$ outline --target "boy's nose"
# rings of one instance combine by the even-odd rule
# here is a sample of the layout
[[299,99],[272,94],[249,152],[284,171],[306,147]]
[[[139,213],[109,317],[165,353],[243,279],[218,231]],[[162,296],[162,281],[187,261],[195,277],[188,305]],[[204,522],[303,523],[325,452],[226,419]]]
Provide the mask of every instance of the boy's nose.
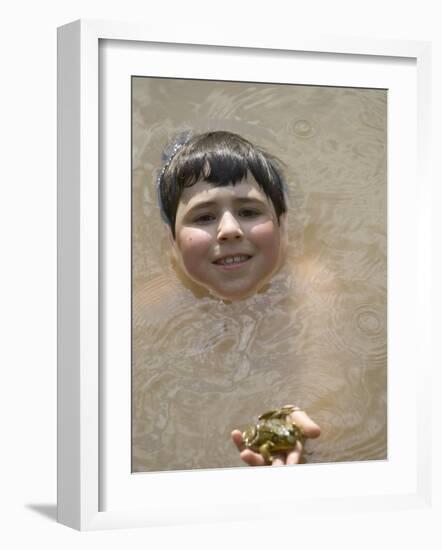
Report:
[[229,212],[225,212],[222,216],[219,223],[218,228],[217,238],[220,240],[233,239],[238,239],[243,237],[243,232],[240,225],[234,215]]

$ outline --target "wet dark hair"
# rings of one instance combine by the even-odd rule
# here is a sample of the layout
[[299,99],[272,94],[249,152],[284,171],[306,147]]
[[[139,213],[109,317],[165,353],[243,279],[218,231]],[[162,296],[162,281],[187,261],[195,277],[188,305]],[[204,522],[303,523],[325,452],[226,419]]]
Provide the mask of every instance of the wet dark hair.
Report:
[[237,134],[225,131],[213,131],[191,137],[181,136],[164,156],[165,164],[158,178],[158,199],[163,219],[170,227],[175,239],[175,231],[176,215],[180,198],[185,188],[189,188],[200,181],[208,182],[217,187],[233,185],[246,178],[250,171],[261,189],[272,202],[279,222],[281,215],[287,211],[285,186],[279,160]]

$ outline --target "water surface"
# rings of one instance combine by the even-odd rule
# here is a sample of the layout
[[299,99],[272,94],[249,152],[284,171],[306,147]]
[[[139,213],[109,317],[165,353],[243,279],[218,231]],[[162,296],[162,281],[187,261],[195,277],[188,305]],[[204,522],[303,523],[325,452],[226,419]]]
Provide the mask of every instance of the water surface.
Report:
[[[243,428],[265,410],[289,403],[299,404],[322,428],[321,438],[307,442],[307,462],[333,462],[387,458],[387,181],[386,177],[387,91],[381,90],[149,78],[133,78],[133,178],[132,245],[133,263],[132,466],[134,472],[203,468],[236,467],[243,465],[230,439],[230,430]],[[199,133],[210,129],[234,131],[278,156],[285,164],[290,197],[288,262],[266,289],[250,299],[228,304],[192,287],[172,266],[169,243],[157,207],[155,185],[163,147],[180,132],[191,129]]]

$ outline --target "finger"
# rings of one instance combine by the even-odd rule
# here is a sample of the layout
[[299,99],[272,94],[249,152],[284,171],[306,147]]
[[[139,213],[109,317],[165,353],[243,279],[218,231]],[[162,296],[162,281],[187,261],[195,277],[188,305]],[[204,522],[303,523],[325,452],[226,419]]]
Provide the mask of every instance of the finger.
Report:
[[285,455],[281,454],[274,454],[273,457],[272,466],[281,466],[286,464]]
[[290,417],[298,426],[302,427],[305,436],[309,438],[316,438],[320,435],[321,431],[319,425],[314,422],[307,414],[305,411],[299,410],[291,413]]
[[240,452],[244,450],[245,448],[244,442],[243,440],[242,433],[238,430],[232,430],[231,435],[232,439],[237,448]]
[[240,453],[240,458],[246,463],[250,466],[264,466],[266,463],[263,457],[259,454],[254,452],[249,449],[246,449]]
[[291,465],[295,464],[299,464],[301,461],[303,448],[302,444],[298,441],[296,444],[295,448],[289,452],[288,452],[286,460],[286,464]]

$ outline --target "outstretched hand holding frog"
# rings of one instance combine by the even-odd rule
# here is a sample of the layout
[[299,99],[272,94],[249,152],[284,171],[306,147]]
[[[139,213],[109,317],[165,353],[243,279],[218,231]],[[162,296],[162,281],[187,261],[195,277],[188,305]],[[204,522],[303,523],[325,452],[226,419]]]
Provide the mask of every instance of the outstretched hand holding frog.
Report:
[[[288,244],[286,190],[279,164],[275,158],[238,135],[223,131],[214,131],[188,138],[177,144],[165,159],[165,164],[158,178],[158,194],[161,213],[167,229],[176,264],[191,285],[204,289],[216,297],[226,301],[242,300],[261,290],[279,270],[285,259]],[[300,462],[305,438],[319,437],[320,429],[304,411],[290,405],[261,416],[257,425],[249,432],[232,431],[232,438],[244,462],[253,466],[269,464],[295,464]]]
[[292,405],[285,405],[284,407],[260,415],[257,423],[248,427],[242,434],[239,430],[233,430],[231,436],[240,453],[241,459],[247,464],[251,466],[298,464],[301,460],[304,447],[305,438],[317,438],[320,434],[320,428],[305,412]]

